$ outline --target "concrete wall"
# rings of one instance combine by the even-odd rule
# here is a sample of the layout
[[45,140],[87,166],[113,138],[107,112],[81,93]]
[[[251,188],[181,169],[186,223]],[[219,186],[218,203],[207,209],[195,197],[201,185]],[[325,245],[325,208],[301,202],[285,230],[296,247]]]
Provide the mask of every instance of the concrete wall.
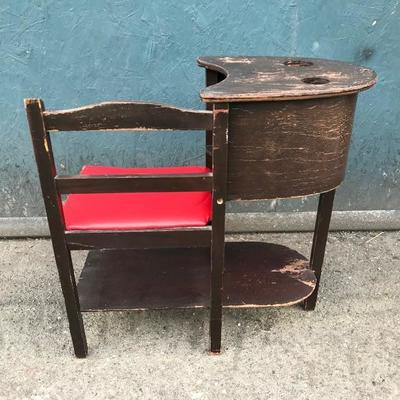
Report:
[[[48,109],[70,107],[111,99],[136,99],[172,103],[180,106],[202,108],[198,93],[203,86],[203,70],[196,66],[196,57],[200,55],[293,55],[333,58],[362,64],[376,69],[380,83],[373,89],[360,95],[346,182],[339,191],[336,210],[400,209],[400,201],[398,180],[400,155],[399,110],[400,54],[399,0],[363,1],[327,0],[225,0],[221,1],[189,0],[172,1],[86,0],[2,0],[0,6],[0,217],[43,216],[43,209],[36,171],[22,103],[24,97],[43,97]],[[83,136],[73,133],[56,136],[55,145],[60,171],[76,172],[84,162],[143,166],[203,163],[203,137],[202,133],[184,134],[121,134],[118,138],[107,134],[88,134]],[[241,211],[275,210],[282,211],[314,209],[315,199],[266,203],[246,203],[230,209]]]

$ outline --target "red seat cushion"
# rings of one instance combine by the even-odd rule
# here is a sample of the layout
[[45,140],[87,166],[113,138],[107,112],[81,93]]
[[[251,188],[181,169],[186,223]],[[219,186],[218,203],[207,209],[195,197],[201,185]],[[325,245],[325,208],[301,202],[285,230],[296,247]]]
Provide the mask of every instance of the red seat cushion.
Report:
[[[70,194],[63,205],[66,226],[66,230],[131,230],[184,227],[193,226],[205,226],[211,219],[211,192],[147,192],[145,193],[118,193]],[[96,166],[83,166],[80,175],[152,174],[182,174],[211,172],[208,168],[195,166],[185,167],[137,168],[127,168]]]

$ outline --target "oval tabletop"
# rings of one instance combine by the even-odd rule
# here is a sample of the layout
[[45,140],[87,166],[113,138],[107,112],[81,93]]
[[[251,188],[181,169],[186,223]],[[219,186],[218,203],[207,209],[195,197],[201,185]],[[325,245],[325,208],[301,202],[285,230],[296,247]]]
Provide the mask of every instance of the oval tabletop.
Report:
[[354,93],[367,89],[376,83],[376,75],[373,70],[352,64],[338,61],[312,58],[294,58],[282,57],[248,56],[232,57],[201,57],[197,60],[199,65],[208,69],[218,71],[227,77],[223,80],[202,90],[200,94],[203,101],[208,102],[270,101],[279,100],[303,99],[321,97],[328,97]]

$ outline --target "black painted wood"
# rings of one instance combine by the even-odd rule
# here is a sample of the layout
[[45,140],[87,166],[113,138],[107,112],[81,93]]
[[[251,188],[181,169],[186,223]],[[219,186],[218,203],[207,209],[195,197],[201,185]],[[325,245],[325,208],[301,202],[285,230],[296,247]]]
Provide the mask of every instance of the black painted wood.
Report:
[[47,131],[75,131],[98,130],[167,130],[171,129],[176,130],[204,130],[212,129],[212,112],[208,111],[201,111],[176,108],[168,105],[139,102],[107,102],[68,110],[52,111],[47,111],[43,113]]
[[155,129],[214,129],[214,114],[210,111],[202,111],[184,110],[162,105],[141,103],[106,103],[70,110],[45,112],[42,101],[34,98],[25,101],[49,224],[54,250],[67,310],[75,353],[79,357],[86,357],[87,347],[71,258],[70,250],[85,249],[116,249],[135,248],[171,247],[186,246],[211,246],[211,227],[176,230],[128,231],[66,231],[60,194],[73,192],[82,193],[149,191],[209,191],[213,189],[213,174],[159,175],[145,176],[141,175],[83,176],[57,176],[50,139],[49,131],[64,130],[98,130],[105,129],[118,130],[127,129],[132,130]]
[[[219,103],[229,103],[228,200],[249,200],[299,197],[321,193],[313,242],[311,262],[319,283],[335,189],[344,179],[357,96],[360,91],[368,89],[376,83],[376,74],[372,69],[332,60],[279,57],[240,57],[200,57],[197,64],[206,68],[206,75],[213,78],[200,95],[208,108]],[[317,297],[317,289],[305,304],[306,309],[314,309]]]
[[213,217],[212,224],[211,251],[211,295],[210,328],[211,352],[217,353],[220,352],[221,346],[222,311],[222,295],[223,281],[224,259],[225,253],[224,249],[225,237],[225,208],[227,189],[228,145],[228,123],[229,105],[222,103],[214,105],[214,119],[212,149],[212,169],[214,173],[212,199],[212,213]]
[[229,129],[228,200],[272,199],[297,197],[329,191],[337,187],[344,178],[356,103],[356,95],[330,97],[298,101],[230,103]]
[[118,231],[66,231],[65,234],[67,244],[70,250],[110,249],[136,249],[165,248],[210,247],[211,235],[211,226],[205,226],[207,227],[170,229]]
[[[225,77],[217,71],[211,70],[206,68],[205,80],[206,86],[210,86],[222,81]],[[206,130],[206,165],[208,168],[212,168],[212,130]],[[210,102],[205,104],[207,110],[213,110],[213,106]]]
[[52,151],[50,138],[44,126],[42,115],[44,110],[44,106],[42,100],[26,100],[25,104],[33,145],[36,160],[38,168],[40,182],[47,214],[48,221],[58,272],[65,303],[73,345],[76,356],[82,358],[87,356],[87,343],[81,314],[79,301],[71,257],[64,235],[64,222],[62,210],[61,199],[56,190],[54,179],[56,172]]
[[[209,266],[209,250],[205,248],[179,248],[175,249],[131,250],[120,250],[90,251],[78,282],[82,311],[98,311],[210,307],[209,298],[211,272]],[[284,246],[266,243],[248,242],[227,242],[226,247],[224,282],[224,287],[222,299],[223,306],[229,308],[289,306],[301,302],[313,292],[316,282],[315,276],[309,268],[306,258],[297,252]]]
[[325,254],[325,250],[329,229],[330,222],[335,194],[335,189],[326,193],[321,193],[319,200],[317,215],[313,239],[310,261],[310,267],[315,273],[317,280],[316,288],[311,296],[305,300],[304,307],[307,310],[314,310],[316,305],[317,300],[322,268]]
[[228,57],[221,56],[217,57],[200,57],[197,62],[201,66],[216,71],[226,77],[223,81],[203,89],[200,94],[204,102],[243,102],[293,100],[321,97],[332,97],[338,95],[358,93],[359,91],[368,89],[376,83],[376,73],[371,69],[341,61],[311,58],[248,56]]
[[205,173],[203,174],[170,174],[148,175],[93,175],[57,176],[55,178],[57,189],[60,193],[104,193],[143,192],[165,192],[198,191],[211,191],[212,187],[212,173]]
[[[304,301],[306,310],[315,308],[334,196],[334,188],[343,180],[357,93],[373,85],[376,79],[375,73],[369,69],[329,60],[292,59],[261,57],[216,57],[199,59],[199,64],[206,67],[206,88],[201,94],[208,111],[185,110],[158,104],[127,102],[102,103],[70,110],[45,111],[41,100],[26,100],[27,111],[56,260],[65,299],[75,353],[80,357],[86,356],[87,348],[80,311],[115,310],[180,307],[210,307],[210,326],[211,352],[219,353],[221,346],[222,307],[286,306]],[[125,130],[155,130],[159,129],[206,130],[206,163],[213,168],[213,173],[181,176],[137,176],[57,177],[48,131]],[[65,231],[60,197],[59,193],[213,190],[213,225],[200,229],[133,231]],[[311,271],[305,258],[297,253],[282,246],[262,243],[225,243],[225,204],[227,200],[282,198],[302,196],[321,192],[311,256]],[[75,249],[91,249],[79,282],[79,302],[70,254]]]

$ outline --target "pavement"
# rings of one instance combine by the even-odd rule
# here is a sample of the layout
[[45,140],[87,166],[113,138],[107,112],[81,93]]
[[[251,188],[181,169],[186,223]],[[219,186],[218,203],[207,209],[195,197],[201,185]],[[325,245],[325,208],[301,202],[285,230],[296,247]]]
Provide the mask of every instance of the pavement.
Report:
[[[223,353],[218,356],[208,355],[208,310],[156,311],[101,313],[84,314],[84,318],[89,346],[89,356],[85,359],[76,359],[73,354],[64,307],[50,243],[47,239],[0,241],[0,399],[56,400],[61,399],[190,399],[195,400],[242,399],[317,400],[344,399],[383,400],[400,399],[400,320],[399,315],[400,279],[400,232],[335,232],[329,236],[318,305],[314,312],[306,312],[299,306],[283,308],[225,310],[223,322]],[[230,235],[229,240],[257,240],[285,244],[307,255],[311,240],[311,233]],[[79,271],[85,257],[84,251],[73,255]]]

